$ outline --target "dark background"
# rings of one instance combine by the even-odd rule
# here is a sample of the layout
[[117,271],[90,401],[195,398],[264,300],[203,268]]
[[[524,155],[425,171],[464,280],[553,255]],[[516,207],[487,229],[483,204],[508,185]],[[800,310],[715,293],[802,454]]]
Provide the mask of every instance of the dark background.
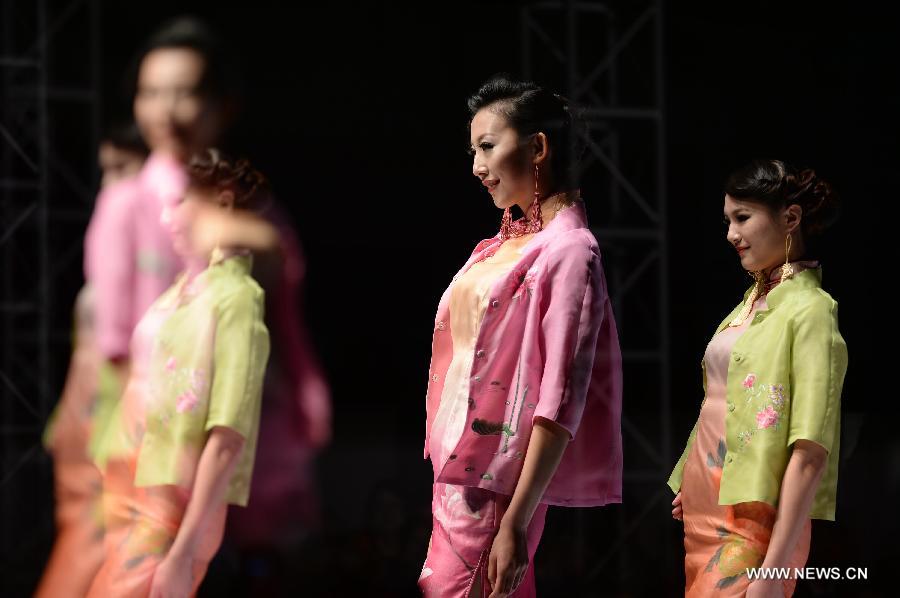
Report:
[[[518,5],[514,2],[459,2],[409,4],[308,3],[290,8],[262,3],[191,3],[191,12],[213,23],[244,61],[247,93],[236,141],[267,175],[293,217],[308,256],[307,318],[333,389],[336,437],[319,464],[325,514],[323,527],[292,564],[291,595],[350,595],[351,587],[373,596],[413,596],[430,529],[430,465],[421,459],[423,407],[433,314],[441,292],[478,240],[495,234],[501,217],[471,174],[464,98],[497,71],[520,74]],[[896,129],[898,28],[882,2],[669,3],[665,5],[664,54],[671,325],[672,453],[678,455],[697,413],[701,393],[698,363],[713,328],[740,298],[748,280],[724,240],[721,183],[732,169],[756,157],[775,157],[813,167],[843,195],[843,214],[824,251],[824,286],[840,303],[841,329],[849,347],[850,365],[843,395],[844,445],[836,523],[815,522],[810,566],[868,566],[870,582],[801,582],[798,596],[886,595],[895,549],[900,451],[889,404],[897,397],[890,371],[879,362],[893,334],[889,288],[895,251],[880,249],[879,240],[893,236],[896,221],[893,177],[898,154]],[[539,588],[545,596],[677,595],[683,581],[679,527],[661,507],[621,550],[630,555],[589,578],[594,545],[607,546],[616,540],[616,509],[641,509],[641,496],[627,496],[628,504],[576,515],[552,509],[536,564]],[[103,2],[101,16],[104,113],[121,111],[121,78],[139,41],[166,19],[185,12],[181,2]],[[0,530],[22,535],[22,549],[4,556],[0,572],[12,595],[25,593],[35,583],[52,538],[49,472],[35,483],[4,488],[21,500],[23,517],[37,522],[30,532]],[[212,568],[205,592],[218,596],[240,587],[226,561]],[[63,316],[82,280],[75,267],[56,286]],[[625,378],[626,410],[651,402],[645,397],[631,395]],[[601,190],[584,188],[588,208],[604,201]],[[592,530],[573,541],[572,528]],[[50,472],[46,458],[34,467]]]

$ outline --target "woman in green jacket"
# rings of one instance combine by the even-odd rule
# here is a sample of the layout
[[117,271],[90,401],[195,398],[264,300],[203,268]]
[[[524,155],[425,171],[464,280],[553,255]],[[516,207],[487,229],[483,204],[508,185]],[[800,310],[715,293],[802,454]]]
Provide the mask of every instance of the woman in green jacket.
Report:
[[[796,583],[794,568],[804,567],[809,551],[811,518],[834,520],[840,421],[840,395],[847,364],[846,345],[838,330],[837,303],[821,287],[821,269],[815,259],[815,240],[836,217],[837,199],[830,185],[809,169],[800,171],[778,160],[756,161],[732,174],[726,182],[724,208],[727,238],[739,255],[742,266],[756,279],[742,301],[720,325],[707,348],[703,362],[705,399],[686,447],[668,482],[675,494],[672,517],[684,521],[686,596],[791,596]],[[758,567],[776,579],[756,579]]]

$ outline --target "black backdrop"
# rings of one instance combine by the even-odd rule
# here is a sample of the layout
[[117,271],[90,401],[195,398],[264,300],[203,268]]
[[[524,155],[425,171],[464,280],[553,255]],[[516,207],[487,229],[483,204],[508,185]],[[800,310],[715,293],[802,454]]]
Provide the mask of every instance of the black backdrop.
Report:
[[[412,595],[429,530],[430,466],[421,458],[423,406],[432,319],[438,296],[477,240],[494,234],[500,217],[469,171],[464,97],[491,73],[519,71],[519,25],[515,2],[462,2],[402,4],[324,2],[292,5],[192,3],[191,11],[215,24],[244,61],[247,94],[236,142],[270,177],[300,232],[308,258],[307,315],[335,397],[335,439],[319,463],[325,509],[324,532],[295,564],[307,595],[344,595],[348,587],[368,587],[371,595]],[[874,247],[894,231],[892,168],[898,156],[895,111],[900,101],[894,59],[898,49],[896,22],[878,2],[817,3],[673,3],[665,8],[665,56],[672,326],[673,450],[679,451],[695,417],[700,391],[697,364],[713,327],[738,299],[747,282],[726,242],[721,217],[721,182],[731,169],[755,157],[777,157],[818,169],[844,196],[844,213],[824,253],[825,286],[841,304],[841,326],[852,356],[843,399],[849,457],[842,467],[837,524],[815,524],[811,564],[869,567],[870,584],[838,582],[800,584],[800,595],[876,595],[889,576],[897,529],[898,443],[885,401],[893,399],[890,374],[878,361],[892,332],[886,296],[893,254]],[[166,18],[183,13],[183,2],[102,3],[103,65],[105,112],[121,111],[121,77],[139,40]],[[640,562],[624,584],[586,585],[568,579],[566,595],[656,595],[677,593],[681,575],[677,558],[669,564]],[[40,547],[4,565],[6,580],[19,593],[35,581],[50,538]],[[550,597],[560,585],[538,552],[539,587]],[[668,526],[674,554],[679,554],[679,528],[661,511],[656,526]],[[584,189],[588,203],[604,201],[598,190]],[[73,299],[79,283],[75,273],[66,291]],[[211,574],[210,594],[225,591]],[[547,545],[562,546],[553,536],[551,517]],[[651,399],[627,395],[632,404]],[[608,544],[608,536],[587,540]]]

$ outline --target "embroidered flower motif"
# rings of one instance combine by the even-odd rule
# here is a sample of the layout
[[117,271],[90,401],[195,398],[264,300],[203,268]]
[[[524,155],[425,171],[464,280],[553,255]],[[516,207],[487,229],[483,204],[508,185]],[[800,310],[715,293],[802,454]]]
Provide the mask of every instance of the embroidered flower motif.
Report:
[[202,369],[191,370],[191,386],[194,392],[200,394],[204,394],[205,392],[207,383],[205,373]]
[[166,363],[165,367],[167,371],[171,372],[175,370],[177,366],[177,362],[175,358],[176,357],[170,356],[166,362]]
[[193,390],[187,390],[177,398],[176,410],[180,413],[189,412],[194,410],[198,402],[197,396]]
[[749,428],[738,433],[737,437],[739,442],[738,451],[743,450],[750,442],[753,437],[758,431],[772,428],[777,430],[789,399],[787,395],[783,384],[756,384],[756,374],[748,374],[743,383],[745,390],[747,403],[754,403],[756,411],[756,426]]
[[770,399],[776,407],[781,407],[784,402],[784,387],[780,384],[775,385],[771,385],[769,388],[769,397]]
[[537,276],[537,272],[533,267],[522,274],[518,275],[515,279],[518,285],[513,295],[513,299],[519,299],[527,293],[530,296],[533,292]]
[[758,429],[766,429],[777,424],[779,419],[779,414],[771,405],[767,406],[756,414],[757,425]]

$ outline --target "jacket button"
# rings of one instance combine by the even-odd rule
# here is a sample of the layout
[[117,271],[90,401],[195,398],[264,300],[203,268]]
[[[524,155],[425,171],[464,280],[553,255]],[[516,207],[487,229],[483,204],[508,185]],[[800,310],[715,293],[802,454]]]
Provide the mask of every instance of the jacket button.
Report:
[[437,329],[440,330],[444,330],[446,326],[445,322],[443,321],[439,321],[437,324]]
[[499,307],[500,303],[499,300],[495,299],[493,300],[492,300],[490,305],[491,305],[492,308],[496,308]]
[[468,467],[466,467],[465,470],[466,472],[470,472],[474,471],[475,468],[470,466]]
[[727,405],[728,410],[729,412],[733,412],[735,408],[735,406],[733,403],[729,402]]
[[476,357],[479,358],[483,358],[485,354],[485,352],[483,349],[479,349],[475,354]]
[[735,354],[734,356],[734,360],[735,362],[739,362],[742,360],[742,356],[739,354]]
[[477,375],[473,377],[473,378],[475,382],[480,382],[482,378],[478,375]]

